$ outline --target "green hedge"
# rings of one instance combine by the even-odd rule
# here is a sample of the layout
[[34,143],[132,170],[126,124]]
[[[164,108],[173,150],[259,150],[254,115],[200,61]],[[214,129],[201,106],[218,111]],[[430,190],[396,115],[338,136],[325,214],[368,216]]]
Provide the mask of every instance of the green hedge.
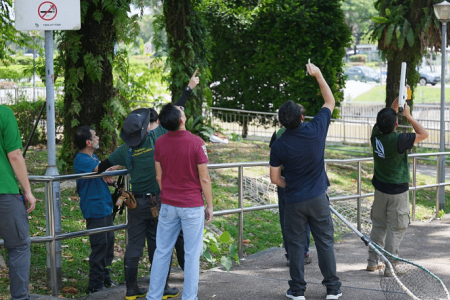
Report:
[[367,55],[365,54],[359,54],[351,56],[350,55],[350,59],[349,57],[350,62],[359,62],[366,63],[367,61]]
[[[34,102],[27,102],[24,96],[22,99],[15,104],[6,106],[10,107],[13,111],[18,123],[19,130],[21,135],[22,142],[24,146],[34,126],[35,121],[38,116],[42,106],[45,101],[43,100],[38,101]],[[31,141],[29,145],[36,145],[40,143],[46,143],[47,139],[44,129],[41,125],[38,125]],[[64,108],[62,99],[55,102],[55,127],[57,128],[63,125],[63,112]],[[44,110],[40,120],[46,120],[46,108]]]

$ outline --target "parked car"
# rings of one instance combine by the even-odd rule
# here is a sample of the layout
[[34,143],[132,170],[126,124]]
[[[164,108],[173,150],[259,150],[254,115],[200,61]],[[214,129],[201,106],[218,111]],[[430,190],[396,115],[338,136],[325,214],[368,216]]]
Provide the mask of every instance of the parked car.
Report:
[[374,69],[370,67],[366,66],[354,66],[347,69],[344,74],[347,75],[349,80],[364,81],[362,82],[371,81],[380,82],[380,73],[378,72]]
[[441,77],[439,73],[434,72],[430,72],[426,70],[419,70],[420,75],[419,84],[422,86],[424,86],[429,83],[430,84],[433,86],[441,81]]

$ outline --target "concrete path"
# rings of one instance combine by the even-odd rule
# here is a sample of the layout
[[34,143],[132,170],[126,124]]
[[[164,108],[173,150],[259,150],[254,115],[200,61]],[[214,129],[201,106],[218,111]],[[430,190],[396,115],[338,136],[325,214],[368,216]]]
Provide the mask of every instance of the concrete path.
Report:
[[[205,271],[200,274],[198,298],[203,299],[226,300],[230,299],[239,300],[287,299],[284,295],[288,287],[289,273],[288,268],[285,264],[284,250],[280,248],[271,248],[262,252],[249,256],[239,266],[234,266],[230,272],[217,268]],[[446,286],[450,288],[450,213],[441,220],[435,220],[431,222],[413,222],[407,231],[401,246],[400,256],[413,261],[427,268],[443,280]],[[382,300],[386,299],[380,288],[380,276],[378,272],[365,272],[367,253],[367,248],[356,234],[346,234],[335,246],[338,275],[342,282],[343,296],[339,299],[354,300],[368,299],[373,300]],[[313,260],[312,264],[305,266],[306,279],[308,283],[305,296],[307,300],[326,299],[326,290],[321,284],[322,278],[317,263],[317,250],[313,247],[309,250]],[[121,285],[80,299],[100,299],[125,299],[125,286]],[[170,284],[182,290],[183,278],[183,272],[179,269],[175,269],[171,277]],[[57,298],[33,295],[33,299],[46,300],[62,298]],[[147,287],[149,281],[148,277],[140,279],[140,285]],[[177,299],[181,299],[180,295]]]

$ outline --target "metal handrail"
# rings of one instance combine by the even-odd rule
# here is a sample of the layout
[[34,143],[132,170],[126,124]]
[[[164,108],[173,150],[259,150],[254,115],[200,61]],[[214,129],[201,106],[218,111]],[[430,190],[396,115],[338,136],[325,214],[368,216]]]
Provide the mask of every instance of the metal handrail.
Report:
[[[56,258],[56,241],[105,232],[127,229],[127,223],[123,224],[99,228],[59,234],[55,234],[54,210],[53,195],[53,182],[81,179],[88,179],[109,176],[128,175],[128,170],[121,170],[119,171],[112,171],[99,174],[97,173],[91,173],[64,175],[44,176],[29,176],[30,181],[37,182],[45,182],[46,188],[46,202],[48,206],[48,217],[47,236],[31,237],[32,243],[49,243],[50,269],[51,279],[52,295],[57,296],[58,292],[57,287]],[[238,168],[239,179],[238,208],[215,211],[214,216],[234,214],[239,214],[238,231],[238,254],[240,259],[243,259],[243,223],[244,213],[253,211],[278,208],[278,204],[272,204],[244,207],[243,202],[244,194],[243,179],[244,181],[243,168],[262,166],[268,167],[270,162],[264,161],[258,162],[247,162],[215,164],[209,164],[207,169],[221,169]],[[330,197],[330,201],[357,200],[357,214],[358,212],[357,225],[361,229],[361,199],[374,196],[374,193],[362,193],[362,188],[361,163],[374,161],[372,157],[368,158],[342,159],[325,159],[325,165],[330,163],[339,164],[345,164],[358,163],[357,194],[341,196]],[[432,153],[416,153],[408,156],[413,159],[413,185],[409,188],[413,193],[412,209],[413,213],[413,220],[415,215],[415,194],[416,190],[427,188],[435,188],[450,185],[449,182],[418,186],[416,184],[416,163],[417,158],[429,156],[450,155],[450,152],[436,152]],[[3,244],[3,240],[0,240],[0,244]],[[436,215],[440,213],[437,210]]]

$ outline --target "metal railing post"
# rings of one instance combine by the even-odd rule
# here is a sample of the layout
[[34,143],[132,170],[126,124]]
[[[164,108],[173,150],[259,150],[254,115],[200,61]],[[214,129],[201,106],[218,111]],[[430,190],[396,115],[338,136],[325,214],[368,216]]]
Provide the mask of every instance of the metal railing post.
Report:
[[238,243],[238,251],[239,259],[243,261],[243,229],[244,225],[243,222],[244,218],[243,203],[243,194],[244,190],[243,185],[243,166],[239,166],[238,169],[239,190],[238,201],[239,208],[240,210],[239,214]]
[[52,241],[47,243],[47,247],[48,255],[50,262],[50,271],[51,285],[52,295],[56,297],[58,296],[58,280],[57,276],[56,255],[56,245],[55,220],[54,208],[53,195],[53,180],[49,181],[51,182],[46,183],[47,193],[48,220],[47,235],[52,236]]
[[415,221],[415,217],[416,199],[416,166],[417,168],[416,161],[416,157],[413,157],[413,187],[414,185],[412,204],[412,220]]
[[[361,230],[361,197],[357,198],[357,227],[360,232]],[[357,184],[357,193],[360,197],[361,195],[361,161],[359,161],[358,164]]]

